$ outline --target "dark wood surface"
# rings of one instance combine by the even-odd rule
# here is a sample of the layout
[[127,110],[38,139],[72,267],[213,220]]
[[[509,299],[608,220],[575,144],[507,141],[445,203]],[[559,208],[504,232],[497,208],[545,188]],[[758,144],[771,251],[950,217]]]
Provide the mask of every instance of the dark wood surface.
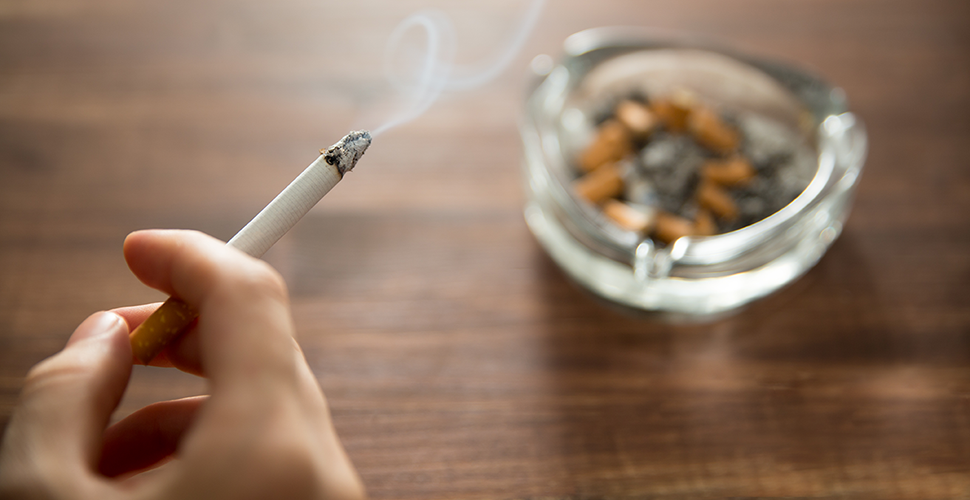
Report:
[[[356,170],[265,257],[289,282],[301,343],[329,399],[339,433],[373,498],[696,498],[724,496],[785,496],[819,498],[967,498],[970,487],[970,4],[964,0],[768,0],[660,2],[551,0],[540,24],[508,72],[485,88],[444,97],[423,118],[379,137]],[[126,233],[148,227],[196,228],[226,240],[327,146],[344,134],[370,102],[382,95],[380,57],[389,33],[409,12],[437,6],[455,17],[463,59],[485,58],[509,36],[525,5],[523,1],[228,1],[0,0],[0,424],[5,425],[29,366],[59,350],[76,324],[92,311],[164,298],[129,275],[120,251]],[[870,132],[869,158],[846,231],[816,267],[790,287],[725,320],[703,325],[668,325],[606,305],[572,284],[541,250],[523,223],[517,129],[530,60],[537,53],[557,54],[565,36],[587,27],[619,24],[656,26],[705,34],[739,48],[802,64],[843,87]],[[169,370],[137,368],[118,416],[154,401],[204,392],[204,381]]]

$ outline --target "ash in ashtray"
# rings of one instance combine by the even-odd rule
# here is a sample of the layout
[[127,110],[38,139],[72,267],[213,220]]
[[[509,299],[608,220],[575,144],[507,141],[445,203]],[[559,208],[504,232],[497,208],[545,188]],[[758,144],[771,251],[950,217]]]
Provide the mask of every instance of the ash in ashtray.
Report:
[[671,95],[649,100],[639,94],[623,99],[602,113],[592,143],[576,158],[578,177],[574,184],[576,195],[600,207],[612,222],[625,229],[641,233],[664,243],[669,243],[683,236],[720,234],[750,225],[775,213],[793,200],[807,187],[815,172],[816,162],[812,152],[786,127],[765,117],[750,113],[723,113],[701,103],[689,91],[679,90]]

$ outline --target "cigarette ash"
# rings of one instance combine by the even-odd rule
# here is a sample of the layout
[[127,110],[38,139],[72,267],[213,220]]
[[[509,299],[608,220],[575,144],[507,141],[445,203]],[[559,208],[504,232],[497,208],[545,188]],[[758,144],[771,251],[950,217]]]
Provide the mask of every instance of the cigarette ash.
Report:
[[577,175],[574,185],[575,195],[599,207],[606,219],[624,229],[640,233],[666,245],[683,236],[706,236],[737,230],[766,218],[794,200],[808,185],[815,173],[816,165],[814,154],[794,132],[777,122],[749,112],[726,112],[702,103],[689,90],[679,89],[673,93],[652,99],[638,91],[606,96],[590,107],[594,128],[590,144],[577,155],[575,163]]
[[328,149],[321,151],[327,164],[336,166],[341,176],[353,169],[371,143],[371,134],[367,131],[352,131]]

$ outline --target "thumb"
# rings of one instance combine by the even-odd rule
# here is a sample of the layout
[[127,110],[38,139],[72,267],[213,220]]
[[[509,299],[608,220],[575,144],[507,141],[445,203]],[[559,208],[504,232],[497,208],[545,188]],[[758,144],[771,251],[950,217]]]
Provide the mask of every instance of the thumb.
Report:
[[80,466],[89,471],[96,470],[102,434],[126,387],[132,364],[127,325],[120,316],[109,312],[99,312],[87,318],[73,333],[64,350],[34,367],[26,377],[20,403],[15,410],[8,427],[6,453],[20,454],[20,458],[35,463],[60,463],[70,469]]

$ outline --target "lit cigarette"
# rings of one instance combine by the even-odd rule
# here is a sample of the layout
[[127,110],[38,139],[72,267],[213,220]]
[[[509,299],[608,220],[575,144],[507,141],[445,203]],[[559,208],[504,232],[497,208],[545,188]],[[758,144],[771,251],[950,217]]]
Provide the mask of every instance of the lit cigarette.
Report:
[[[258,259],[305,215],[310,209],[340,181],[345,173],[352,170],[372,141],[368,131],[353,131],[325,151],[294,180],[229,241],[228,245],[236,248]],[[197,317],[197,312],[176,297],[171,297],[129,335],[134,356],[141,362],[146,365],[172,340],[176,337]]]

